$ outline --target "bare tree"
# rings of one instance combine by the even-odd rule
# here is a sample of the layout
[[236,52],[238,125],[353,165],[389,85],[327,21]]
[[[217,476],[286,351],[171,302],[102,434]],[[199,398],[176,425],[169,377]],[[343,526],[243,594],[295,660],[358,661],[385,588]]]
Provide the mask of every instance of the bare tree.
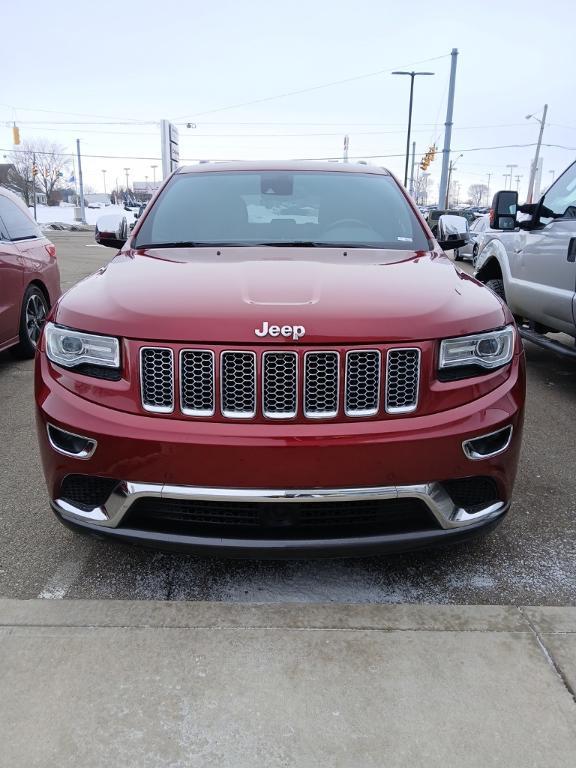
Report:
[[472,205],[477,206],[481,205],[488,192],[488,188],[487,185],[478,183],[479,184],[473,184],[469,187],[468,192],[470,200]]
[[38,191],[38,186],[33,184],[32,163],[32,155],[24,148],[19,152],[13,152],[9,157],[11,164],[7,177],[7,185],[15,192],[21,195],[27,206],[33,205],[33,198],[32,191],[35,186]]
[[429,180],[430,174],[426,173],[418,175],[414,182],[414,195],[417,204],[427,204],[429,191]]
[[[49,205],[55,202],[53,192],[63,183],[65,173],[70,161],[68,156],[64,154],[64,148],[59,145],[42,139],[24,142],[18,150],[11,153],[10,160],[14,166],[12,181],[14,185],[22,195],[28,205],[32,205],[32,188],[45,193]],[[37,172],[33,179],[32,170],[35,161]]]

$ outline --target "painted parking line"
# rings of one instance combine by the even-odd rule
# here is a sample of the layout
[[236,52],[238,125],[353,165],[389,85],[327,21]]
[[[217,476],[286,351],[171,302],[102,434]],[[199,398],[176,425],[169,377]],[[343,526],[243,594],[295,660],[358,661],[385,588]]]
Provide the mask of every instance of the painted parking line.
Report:
[[55,572],[46,583],[44,587],[37,597],[41,599],[63,599],[75,582],[82,571],[83,563],[79,561],[75,560],[73,561],[66,561],[59,566]]

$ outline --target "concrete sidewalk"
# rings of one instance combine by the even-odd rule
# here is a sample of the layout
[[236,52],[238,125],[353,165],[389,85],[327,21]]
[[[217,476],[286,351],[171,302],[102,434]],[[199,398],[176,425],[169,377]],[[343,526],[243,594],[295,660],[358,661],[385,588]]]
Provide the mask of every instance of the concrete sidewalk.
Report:
[[373,605],[239,605],[208,603],[16,600],[0,600],[0,765],[12,768],[103,768],[213,768],[289,768],[440,767],[573,768],[576,764],[576,608],[545,608]]

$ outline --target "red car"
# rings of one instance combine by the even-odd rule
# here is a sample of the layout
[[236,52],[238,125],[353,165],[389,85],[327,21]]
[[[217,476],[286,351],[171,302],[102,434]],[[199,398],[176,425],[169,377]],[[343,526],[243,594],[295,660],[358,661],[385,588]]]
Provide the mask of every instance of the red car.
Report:
[[[70,290],[59,302],[42,336],[36,370],[38,434],[52,508],[63,522],[79,531],[168,548],[242,556],[351,555],[456,541],[494,527],[509,509],[520,447],[525,393],[523,348],[509,310],[490,290],[454,267],[395,178],[382,168],[324,163],[228,163],[179,168],[166,182],[130,234],[122,217],[106,216],[98,224],[96,239],[121,250],[108,266]],[[456,234],[443,247],[461,247],[465,240]],[[454,218],[439,226],[446,238]]]
[[55,247],[42,233],[19,198],[4,188],[0,188],[0,351],[10,348],[20,357],[33,357],[43,324],[52,305],[60,295],[60,278],[57,264]]

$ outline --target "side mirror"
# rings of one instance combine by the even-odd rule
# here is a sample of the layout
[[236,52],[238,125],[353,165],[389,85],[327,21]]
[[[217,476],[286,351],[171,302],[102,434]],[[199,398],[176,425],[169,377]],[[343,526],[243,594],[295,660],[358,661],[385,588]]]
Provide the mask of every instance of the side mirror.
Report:
[[96,242],[105,246],[114,248],[118,250],[125,244],[128,236],[128,227],[126,218],[118,214],[110,214],[99,217],[96,224],[95,235]]
[[469,240],[469,222],[465,217],[448,214],[444,214],[440,216],[438,224],[438,241],[440,246],[444,251],[457,249],[465,246]]
[[514,230],[517,225],[518,191],[509,190],[503,190],[496,193],[493,198],[492,207],[490,211],[490,226],[492,229],[505,230]]

